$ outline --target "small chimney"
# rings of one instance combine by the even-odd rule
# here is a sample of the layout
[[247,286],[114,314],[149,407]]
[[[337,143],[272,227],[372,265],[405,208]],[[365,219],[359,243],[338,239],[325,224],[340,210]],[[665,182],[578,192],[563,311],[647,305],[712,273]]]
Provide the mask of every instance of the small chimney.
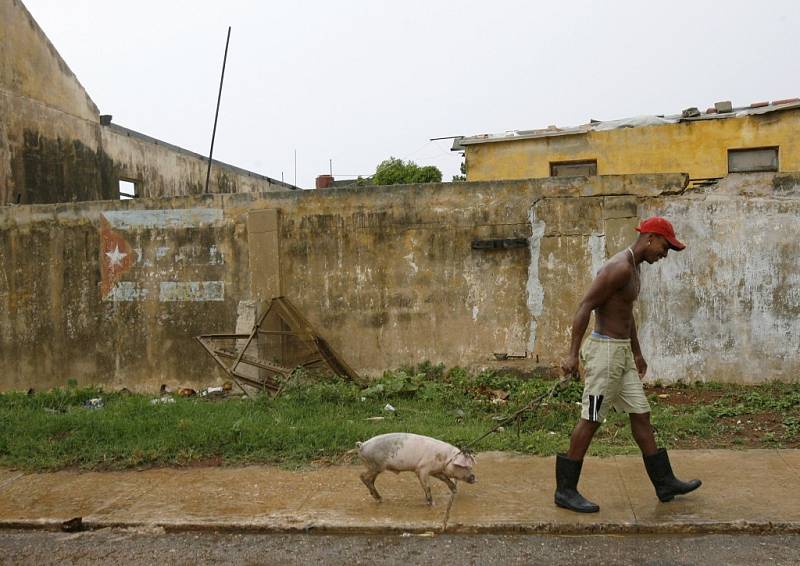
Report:
[[106,126],[110,124],[111,124],[112,119],[112,115],[101,115],[99,116],[100,122],[100,124]]
[[328,174],[325,174],[317,176],[316,181],[316,189],[320,189],[331,188],[333,185],[334,177]]

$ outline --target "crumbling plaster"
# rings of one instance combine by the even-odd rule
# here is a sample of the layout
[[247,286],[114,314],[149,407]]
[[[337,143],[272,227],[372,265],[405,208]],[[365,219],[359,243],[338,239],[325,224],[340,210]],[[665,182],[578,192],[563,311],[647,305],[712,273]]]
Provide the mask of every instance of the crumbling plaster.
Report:
[[[573,312],[601,260],[634,241],[637,218],[657,212],[672,218],[688,249],[643,270],[643,293],[637,309],[642,345],[651,365],[650,379],[716,379],[741,382],[797,378],[798,358],[797,244],[786,235],[797,218],[800,178],[792,175],[736,176],[707,191],[681,193],[686,176],[668,175],[358,188],[329,191],[222,195],[0,208],[0,371],[2,388],[50,387],[68,380],[151,390],[164,383],[201,386],[224,377],[192,338],[199,333],[234,331],[275,292],[285,294],[359,373],[378,376],[384,369],[424,360],[473,367],[492,367],[494,353],[528,354],[523,366],[555,367],[565,351]],[[473,239],[528,238],[528,247],[490,250],[471,248]]]

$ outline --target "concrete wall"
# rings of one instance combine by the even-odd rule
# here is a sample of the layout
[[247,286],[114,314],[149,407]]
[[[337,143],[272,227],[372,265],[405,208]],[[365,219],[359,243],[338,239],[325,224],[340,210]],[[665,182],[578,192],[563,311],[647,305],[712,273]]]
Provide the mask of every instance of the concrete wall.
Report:
[[[643,270],[643,292],[637,312],[643,349],[650,362],[652,380],[709,379],[745,382],[773,379],[796,380],[800,366],[800,296],[798,292],[798,245],[791,231],[799,216],[800,176],[764,175],[733,176],[711,191],[681,193],[686,176],[629,176],[361,188],[332,191],[222,195],[166,199],[0,208],[0,388],[52,387],[68,380],[152,390],[162,383],[202,386],[220,380],[223,375],[193,340],[195,334],[241,330],[254,318],[253,309],[280,292],[290,298],[351,365],[366,375],[421,360],[477,367],[497,367],[493,352],[529,355],[521,362],[501,362],[526,367],[557,365],[567,346],[568,329],[578,299],[605,258],[634,240],[637,217],[658,212],[670,216],[688,249]],[[473,239],[528,238],[526,247],[507,249],[472,249]]]
[[74,75],[22,4],[16,0],[0,0],[0,131],[0,204],[12,202],[56,202],[60,200],[86,200],[112,197],[113,182],[109,160],[102,155],[98,127],[99,122],[97,108]]
[[[0,203],[46,203],[114,199],[119,197],[119,179],[137,180],[139,193],[150,196],[171,196],[201,193],[205,185],[206,165],[202,156],[117,126],[101,126],[97,107],[22,3],[17,0],[0,0],[0,153]],[[215,161],[209,192],[237,192],[289,190],[291,185]]]
[[551,352],[560,353],[566,343],[575,306],[603,259],[630,245],[637,220],[657,213],[671,219],[681,240],[687,243],[687,248],[654,265],[642,265],[642,293],[636,311],[641,345],[650,365],[649,378],[671,382],[681,380],[708,380],[751,383],[772,380],[796,381],[800,372],[800,246],[795,235],[800,217],[800,174],[730,175],[706,192],[691,191],[679,196],[624,196],[557,199],[543,199],[534,206],[533,234],[541,234],[535,247],[540,261],[533,263],[530,281],[538,330],[533,350],[543,359],[554,360]]
[[728,172],[728,149],[779,146],[779,171],[800,171],[800,108],[737,118],[718,119],[590,132],[581,134],[466,145],[466,161],[469,181],[502,180],[549,177],[551,162],[582,160],[596,160],[598,175],[619,175],[645,173],[687,172],[691,179],[724,177]]
[[800,242],[797,237],[800,217],[800,175],[729,175],[712,193],[684,198],[642,203],[642,215],[658,212],[675,219],[682,237],[691,246],[644,273],[643,284],[647,290],[641,301],[642,341],[647,344],[653,373],[667,381],[704,378],[720,381],[761,382],[771,380],[800,381]]
[[[208,164],[207,157],[114,124],[99,127],[103,151],[112,160],[116,177],[135,182],[137,196],[152,198],[202,194],[204,190]],[[295,186],[215,160],[213,160],[208,192],[218,193],[261,192],[294,190]]]

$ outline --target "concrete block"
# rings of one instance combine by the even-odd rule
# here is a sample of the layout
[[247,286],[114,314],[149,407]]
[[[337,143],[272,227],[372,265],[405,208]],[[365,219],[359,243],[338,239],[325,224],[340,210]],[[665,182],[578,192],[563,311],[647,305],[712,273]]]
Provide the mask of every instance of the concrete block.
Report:
[[248,233],[252,234],[256,233],[273,232],[278,230],[278,217],[279,211],[276,209],[262,209],[258,210],[249,211],[247,222]]
[[537,219],[542,219],[545,223],[545,236],[571,236],[586,235],[596,232],[601,231],[603,211],[603,197],[587,197],[585,198],[566,198],[544,199],[535,205],[534,210]]
[[612,196],[603,198],[603,219],[630,218],[638,216],[638,198],[631,196]]
[[719,102],[715,102],[714,106],[715,110],[719,113],[727,113],[732,112],[733,107],[731,101],[721,101]]

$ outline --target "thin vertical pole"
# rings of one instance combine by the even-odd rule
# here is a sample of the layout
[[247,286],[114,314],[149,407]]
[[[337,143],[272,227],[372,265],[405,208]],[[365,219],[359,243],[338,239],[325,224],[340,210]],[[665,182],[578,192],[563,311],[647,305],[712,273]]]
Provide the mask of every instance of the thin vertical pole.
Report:
[[220,81],[218,97],[216,108],[211,144],[208,161],[207,174],[205,188],[205,193],[208,193],[209,183],[213,152],[216,131],[223,84],[229,41],[231,32],[231,28],[229,25],[227,35],[222,70]]
[[294,153],[294,186],[297,187],[297,152],[295,148]]

